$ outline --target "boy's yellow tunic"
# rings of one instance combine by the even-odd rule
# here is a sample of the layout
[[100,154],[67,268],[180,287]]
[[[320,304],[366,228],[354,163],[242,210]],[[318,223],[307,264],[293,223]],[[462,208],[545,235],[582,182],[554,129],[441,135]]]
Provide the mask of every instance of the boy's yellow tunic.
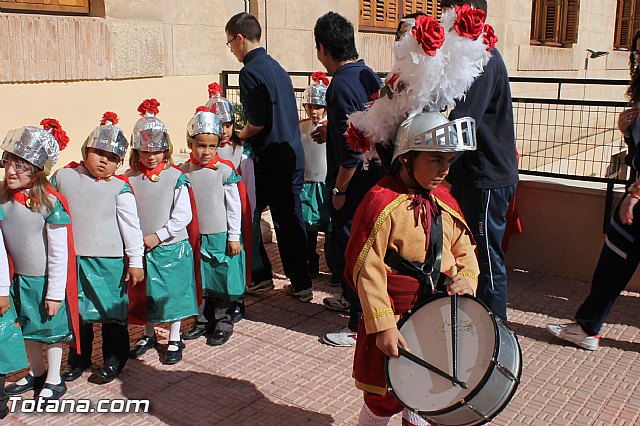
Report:
[[[395,273],[384,261],[387,250],[392,249],[405,259],[415,264],[422,264],[427,256],[425,232],[420,221],[416,221],[414,216],[413,199],[397,176],[389,176],[381,181],[366,195],[355,214],[351,236],[346,254],[347,265],[346,272],[350,284],[356,288],[362,304],[363,314],[360,323],[354,361],[354,376],[358,389],[385,396],[387,389],[384,373],[384,355],[375,345],[375,333],[395,327],[400,316],[417,304],[420,286],[417,279]],[[445,188],[439,187],[430,194],[435,200],[440,211],[443,230],[441,272],[448,272],[455,264],[459,274],[471,277],[475,285],[479,270],[471,234],[459,211],[458,205]]]

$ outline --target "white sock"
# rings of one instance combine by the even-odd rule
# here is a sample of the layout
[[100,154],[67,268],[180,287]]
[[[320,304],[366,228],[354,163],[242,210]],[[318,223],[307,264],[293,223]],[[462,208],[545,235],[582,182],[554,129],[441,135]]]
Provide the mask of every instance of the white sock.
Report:
[[[63,348],[62,344],[53,344],[48,346],[47,352],[48,364],[48,370],[47,374],[46,383],[54,384],[56,385],[61,384],[60,370],[62,361],[63,352]],[[49,397],[53,396],[53,392],[48,389],[44,389],[40,392],[40,396],[45,397]]]
[[[43,343],[28,339],[24,339],[25,346],[28,357],[30,369],[30,374],[36,377],[40,376],[44,374],[46,370],[43,353]],[[22,385],[27,384],[27,381],[24,377],[17,382],[17,384]]]
[[390,417],[382,417],[375,415],[364,403],[359,416],[358,422],[358,426],[387,426],[392,418]]
[[154,323],[146,323],[144,327],[144,336],[148,337],[152,337],[156,334],[155,333]]
[[423,418],[414,412],[405,408],[404,410],[403,408],[402,415],[403,419],[410,423],[411,425],[418,426],[428,426],[431,424],[428,422]]
[[198,307],[198,315],[197,322],[200,323],[206,323],[209,321],[205,318],[204,313],[205,301],[203,300]]
[[[181,320],[173,321],[170,325],[170,330],[169,341],[181,341],[180,336]],[[180,348],[176,345],[170,344],[167,349],[169,351],[176,351]]]

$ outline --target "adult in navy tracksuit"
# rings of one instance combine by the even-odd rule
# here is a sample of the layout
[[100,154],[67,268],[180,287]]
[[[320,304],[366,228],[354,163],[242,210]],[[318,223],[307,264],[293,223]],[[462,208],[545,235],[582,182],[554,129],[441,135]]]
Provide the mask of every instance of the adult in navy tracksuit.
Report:
[[[342,271],[345,266],[344,255],[350,233],[352,219],[356,209],[366,192],[374,186],[384,173],[380,162],[371,162],[365,170],[363,166],[362,154],[353,150],[346,140],[347,115],[363,108],[369,102],[373,93],[377,93],[382,84],[380,78],[358,58],[358,53],[355,46],[354,31],[352,24],[338,13],[329,12],[318,19],[314,29],[314,33],[318,59],[329,72],[334,74],[326,94],[328,123],[326,127],[327,159],[327,172],[326,181],[328,188],[332,188],[332,201],[330,209],[333,230],[330,242],[337,268]],[[346,346],[355,344],[354,336],[358,328],[358,322],[362,312],[358,296],[342,278],[343,295],[350,304],[350,316],[348,330],[327,334],[324,339],[326,343],[338,346]]]
[[[231,18],[226,25],[227,44],[236,58],[244,64],[239,76],[240,98],[247,121],[239,137],[250,144],[255,153],[256,213],[258,217],[265,207],[269,206],[275,225],[280,255],[285,273],[292,283],[293,292],[310,294],[311,280],[307,269],[306,248],[306,232],[301,211],[300,191],[304,181],[304,156],[299,128],[297,107],[291,79],[283,68],[260,47],[261,28],[256,18],[246,13],[239,13]],[[252,271],[252,279],[257,286],[263,283],[273,289],[270,264],[260,238],[261,255],[264,268],[260,271]]]
[[[459,203],[476,241],[480,273],[476,295],[500,318],[507,320],[507,277],[501,245],[506,226],[506,215],[509,204],[515,193],[518,180],[518,172],[512,102],[506,66],[498,50],[494,48],[491,58],[484,71],[472,85],[464,100],[460,100],[449,116],[450,120],[470,116],[476,120],[477,150],[465,153],[452,164],[447,180],[452,183],[452,193]],[[487,10],[487,0],[444,0],[441,6],[446,7],[456,5],[469,4],[479,9]]]

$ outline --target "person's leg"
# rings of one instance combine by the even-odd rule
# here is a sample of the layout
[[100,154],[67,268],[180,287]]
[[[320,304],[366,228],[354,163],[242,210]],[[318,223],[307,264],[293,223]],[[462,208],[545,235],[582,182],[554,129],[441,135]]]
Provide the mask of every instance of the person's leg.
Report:
[[507,282],[506,269],[504,263],[504,253],[501,246],[506,226],[506,213],[509,203],[515,192],[515,185],[506,188],[490,189],[479,189],[454,185],[452,189],[452,193],[460,205],[477,245],[477,252],[480,271],[476,296],[486,304],[495,315],[506,321],[507,317]]
[[340,285],[343,272],[344,271],[340,271],[335,255],[333,251],[331,240],[332,239],[333,231],[325,231],[324,250],[325,258],[331,277],[329,283],[333,285]]
[[63,345],[59,343],[49,345],[47,349],[48,368],[45,386],[39,394],[39,397],[46,398],[53,398],[58,399],[67,392],[66,386],[61,378],[60,371],[63,353]]
[[295,292],[311,289],[312,283],[308,272],[306,251],[307,241],[306,228],[302,216],[300,193],[304,179],[303,170],[296,170],[290,174],[276,175],[271,175],[271,185],[270,207],[278,242],[278,247],[283,266],[284,272],[290,280]]
[[80,333],[80,353],[79,355],[74,347],[70,347],[68,361],[68,365],[74,368],[78,368],[83,370],[89,368],[92,363],[92,354],[94,335],[93,324],[81,320],[79,325]]
[[269,203],[270,186],[272,183],[268,181],[269,175],[264,173],[256,172],[256,206],[254,210],[252,234],[252,277],[253,283],[257,284],[272,279],[272,267],[264,246],[260,225],[262,213]]
[[5,385],[5,374],[0,374],[0,420],[4,419],[8,414],[9,411],[8,406],[8,397],[4,391]]
[[389,423],[393,415],[399,413],[403,410],[403,406],[396,401],[392,395],[388,393],[384,396],[367,392],[364,392],[364,403],[359,418],[358,426],[385,426]]
[[310,276],[317,276],[319,273],[319,255],[317,252],[317,243],[318,231],[312,231],[307,229],[307,245],[306,250],[307,254],[308,268]]
[[233,332],[234,325],[233,321],[233,317],[236,307],[236,302],[225,299],[217,298],[211,298],[215,320],[215,328],[212,334],[207,339],[207,344],[211,346],[218,346],[222,345],[228,341]]
[[[615,301],[631,279],[640,261],[640,219],[631,225],[624,225],[619,221],[619,205],[615,211],[610,223],[610,227],[593,276],[590,294],[582,304],[575,315],[575,319],[589,336],[594,336],[599,333]],[[640,218],[640,206],[636,205],[634,212],[634,218]]]
[[103,342],[102,346],[104,366],[115,366],[118,372],[122,371],[128,359],[129,351],[129,336],[128,329],[126,324],[110,323],[102,323],[102,332]]
[[[28,358],[30,370],[28,374],[36,378],[41,377],[46,373],[46,367],[43,352],[43,343],[34,340],[26,339],[25,342],[25,347]],[[15,384],[23,386],[27,384],[28,380],[25,376]]]

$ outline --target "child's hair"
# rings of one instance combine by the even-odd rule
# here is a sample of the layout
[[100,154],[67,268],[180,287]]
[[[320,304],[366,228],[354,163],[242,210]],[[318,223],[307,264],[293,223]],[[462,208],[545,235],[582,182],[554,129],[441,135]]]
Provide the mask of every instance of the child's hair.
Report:
[[442,0],[441,5],[442,9],[457,6],[462,6],[466,4],[470,5],[475,8],[480,9],[487,13],[487,0]]
[[[194,135],[193,137],[190,136],[188,132],[187,133],[186,137],[188,145],[189,143],[191,144],[195,143],[195,136],[197,136],[198,135]],[[214,134],[218,137],[218,141],[219,143],[222,139],[221,135]]]
[[[29,172],[32,177],[31,196],[32,199],[38,200],[38,202],[31,205],[30,209],[33,211],[42,211],[43,206],[49,211],[53,210],[54,204],[49,197],[49,193],[47,189],[50,185],[47,175],[43,169],[39,169],[30,163],[15,155],[7,152],[4,153],[4,158],[11,161],[16,161],[22,163],[30,168]],[[2,194],[2,198],[5,200],[9,199],[9,189],[5,178],[1,186]]]
[[344,17],[334,12],[330,12],[318,18],[314,29],[314,33],[316,49],[318,49],[321,43],[329,53],[332,58],[337,61],[353,60],[359,57],[355,43],[354,29],[352,24]]
[[[140,156],[138,150],[132,148],[129,160],[129,165],[132,170],[136,170],[140,161]],[[165,170],[171,168],[174,164],[172,157],[172,150],[171,148],[165,151],[164,150],[165,155],[165,159],[166,163]]]
[[230,18],[225,27],[225,32],[235,37],[239,34],[241,34],[247,39],[251,41],[260,41],[261,37],[261,27],[258,21],[254,16],[244,12],[241,12]]

